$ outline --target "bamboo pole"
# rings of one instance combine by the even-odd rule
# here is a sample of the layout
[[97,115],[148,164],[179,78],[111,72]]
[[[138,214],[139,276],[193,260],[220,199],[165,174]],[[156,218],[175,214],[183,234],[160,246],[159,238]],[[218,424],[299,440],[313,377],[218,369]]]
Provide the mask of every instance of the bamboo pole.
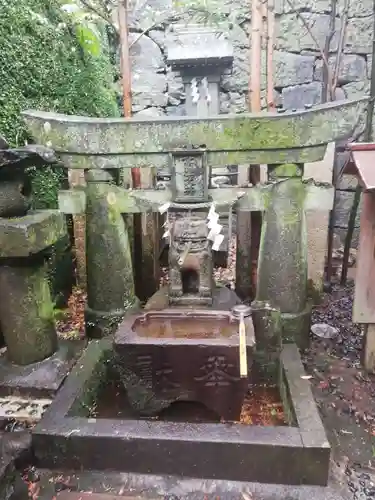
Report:
[[248,378],[248,373],[247,350],[247,345],[246,330],[244,316],[245,315],[241,314],[239,324],[239,333],[240,355],[240,378]]
[[131,86],[131,69],[129,47],[128,22],[128,5],[127,0],[119,0],[118,9],[118,17],[120,41],[120,51],[121,59],[120,59],[122,79],[123,99],[123,108],[125,117],[131,117],[132,113]]
[[[249,90],[249,104],[251,112],[259,112],[261,109],[261,79],[262,57],[262,39],[263,21],[262,17],[263,9],[261,0],[252,0],[252,22],[250,48],[251,58]],[[260,212],[251,212],[251,238],[250,245],[251,265],[252,295],[255,296],[257,279],[257,265],[261,232],[262,218]],[[260,183],[260,165],[250,167],[249,180],[253,185]]]
[[249,105],[252,112],[260,111],[261,107],[261,44],[262,18],[262,9],[260,0],[252,0],[251,38],[250,39],[250,68],[249,91]]
[[274,0],[268,0],[267,9],[267,106],[269,110],[275,109],[274,96],[274,69],[273,65],[274,35],[274,26],[275,22],[274,11]]
[[[159,231],[157,230],[159,223],[159,219],[157,214],[133,214],[133,256],[138,256],[133,259],[135,274],[135,280],[136,294],[141,300],[145,300],[156,291],[159,282],[160,268],[158,259],[159,237]],[[119,0],[118,9],[118,14],[119,30],[121,50],[121,66],[123,97],[123,106],[124,116],[129,119],[132,115],[131,68],[130,49],[134,44],[129,42],[128,19],[129,5],[129,0]],[[144,169],[141,175],[141,168],[134,166],[131,170],[132,188],[148,188],[153,187],[154,181],[153,170],[148,169]]]
[[[261,221],[261,214],[258,212],[247,213],[239,211],[237,215],[236,267],[236,292],[243,300],[255,297],[256,281],[256,268],[259,249]],[[260,0],[251,0],[251,30],[249,36],[249,60],[248,101],[249,110],[255,112],[260,111],[261,107],[261,42],[262,20],[262,9]],[[241,184],[249,182],[256,184],[260,182],[260,165],[251,165],[247,170],[247,174],[245,179],[241,179]],[[239,179],[242,177],[239,171]]]

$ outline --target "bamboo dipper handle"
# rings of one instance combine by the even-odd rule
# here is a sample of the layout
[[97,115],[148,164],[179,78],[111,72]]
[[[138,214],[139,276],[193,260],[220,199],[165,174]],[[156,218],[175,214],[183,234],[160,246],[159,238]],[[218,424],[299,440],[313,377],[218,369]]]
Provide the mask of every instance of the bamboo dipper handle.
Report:
[[239,325],[239,338],[240,372],[240,378],[247,378],[248,374],[247,353],[246,330],[245,323],[243,314],[241,315]]

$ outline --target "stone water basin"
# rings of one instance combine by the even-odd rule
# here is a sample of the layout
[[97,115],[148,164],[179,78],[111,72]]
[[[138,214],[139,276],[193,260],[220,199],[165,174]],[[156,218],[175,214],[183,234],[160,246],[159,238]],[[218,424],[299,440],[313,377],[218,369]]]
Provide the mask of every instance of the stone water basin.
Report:
[[[242,406],[248,385],[248,379],[240,377],[239,340],[239,321],[230,312],[216,311],[196,311],[170,308],[160,311],[151,311],[130,316],[123,321],[118,330],[114,340],[114,349],[116,356],[116,367],[127,392],[130,404],[139,414],[153,416],[176,401],[192,401],[201,403],[225,420],[239,420]],[[247,336],[247,350],[248,370],[252,361],[252,341],[254,334],[251,320],[246,322]]]

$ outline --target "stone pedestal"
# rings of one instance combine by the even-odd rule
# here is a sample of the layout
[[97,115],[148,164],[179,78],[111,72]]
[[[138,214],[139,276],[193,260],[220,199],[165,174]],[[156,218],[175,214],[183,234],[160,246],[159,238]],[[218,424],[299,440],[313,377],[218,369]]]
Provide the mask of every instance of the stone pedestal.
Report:
[[57,350],[57,337],[54,325],[53,309],[47,277],[47,266],[42,262],[33,262],[30,267],[18,265],[0,265],[0,314],[2,326],[7,347],[7,353],[10,360],[15,364],[24,365],[40,361],[52,355]]
[[52,355],[57,350],[57,337],[54,325],[53,308],[47,277],[47,269],[44,258],[44,251],[66,234],[63,216],[56,211],[37,211],[29,213],[23,217],[10,219],[0,218],[0,316],[1,326],[7,348],[7,354],[10,361],[19,365],[26,365],[40,361]]
[[75,343],[67,341],[59,344],[55,327],[53,307],[48,279],[48,268],[46,260],[51,246],[66,236],[65,217],[56,210],[31,211],[22,217],[9,219],[0,218],[0,323],[7,349],[5,354],[0,357],[0,394],[5,395],[11,394],[15,391],[20,394],[48,397],[53,396],[67,375],[76,356],[83,346],[81,342]]

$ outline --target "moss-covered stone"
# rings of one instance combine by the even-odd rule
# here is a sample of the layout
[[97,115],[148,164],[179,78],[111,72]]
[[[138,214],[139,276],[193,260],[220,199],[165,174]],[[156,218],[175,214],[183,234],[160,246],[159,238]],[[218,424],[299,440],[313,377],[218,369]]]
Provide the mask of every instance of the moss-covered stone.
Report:
[[42,144],[49,142],[58,150],[67,152],[87,154],[124,153],[133,154],[158,153],[192,145],[202,145],[209,150],[227,150],[231,151],[293,149],[309,146],[319,146],[336,140],[340,137],[351,132],[355,120],[366,108],[367,98],[358,101],[326,104],[307,111],[279,115],[274,113],[265,113],[254,115],[223,116],[204,119],[186,119],[172,118],[160,120],[112,119],[92,119],[85,117],[70,116],[32,111],[25,112],[24,117],[31,133]]
[[64,216],[57,210],[42,210],[38,211],[31,211],[24,217],[8,219],[0,218],[0,258],[26,257],[39,253],[54,244],[62,238],[66,236],[66,226]]
[[[99,392],[103,385],[108,382],[107,373],[112,364],[113,358],[112,343],[110,338],[91,341],[76,364],[69,376],[70,380],[74,382],[75,379],[83,380],[87,381],[81,392],[74,401],[68,413],[69,417],[91,417],[93,405],[97,399]],[[94,370],[95,376],[88,378],[88,374],[91,374]]]
[[268,170],[269,178],[274,179],[280,178],[297,177],[302,177],[303,173],[303,167],[301,164],[291,163],[285,163],[278,165],[274,166],[270,166]]
[[88,335],[96,337],[111,333],[125,314],[137,304],[135,294],[131,252],[129,238],[125,219],[117,207],[116,198],[113,194],[110,172],[93,170],[87,173],[86,204],[86,238],[88,322],[86,326]]
[[[300,177],[292,177],[283,181],[274,184],[268,207],[264,215],[263,222],[259,256],[258,273],[257,300],[264,301],[269,301],[272,306],[280,309],[283,334],[283,340],[296,340],[301,347],[307,347],[309,335],[309,320],[300,320],[300,315],[304,318],[307,301],[307,239],[305,215],[304,208],[306,192],[306,186]],[[287,316],[288,320],[284,320]]]
[[281,318],[283,342],[286,343],[290,343],[295,342],[300,349],[305,349],[309,347],[309,336],[311,321],[312,303],[307,298],[307,301],[304,309],[298,313],[284,313]]
[[36,263],[33,265],[20,267],[4,265],[0,265],[0,314],[2,330],[6,342],[9,359],[16,364],[25,365],[43,360],[53,354],[57,348],[57,337],[54,324],[54,312],[47,277],[47,266],[43,263]]

